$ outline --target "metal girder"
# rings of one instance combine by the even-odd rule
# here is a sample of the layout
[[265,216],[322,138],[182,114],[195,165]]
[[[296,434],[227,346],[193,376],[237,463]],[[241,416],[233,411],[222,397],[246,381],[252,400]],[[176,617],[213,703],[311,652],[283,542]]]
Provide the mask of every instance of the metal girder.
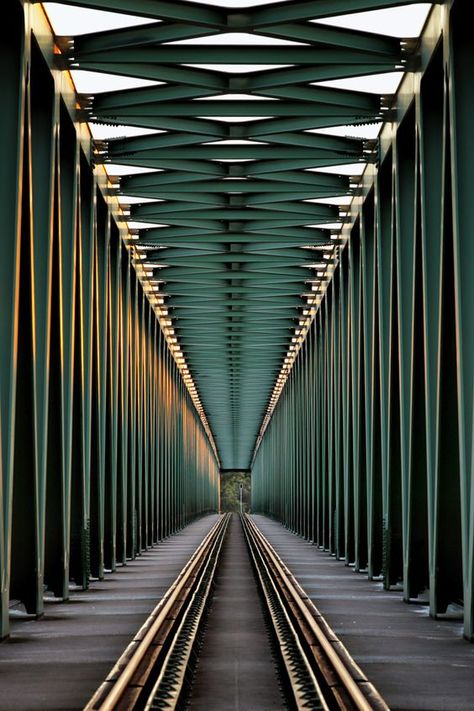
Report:
[[225,21],[226,14],[220,9],[201,3],[187,2],[183,0],[175,0],[171,1],[159,0],[87,0],[83,2],[78,0],[65,0],[65,4],[123,13],[159,19],[163,19],[188,23],[194,23],[213,26],[221,26]]
[[366,53],[386,54],[392,56],[396,56],[400,50],[399,44],[396,39],[378,35],[335,27],[329,27],[322,25],[288,21],[277,24],[266,25],[263,30],[258,28],[256,33],[320,45],[334,46],[340,48],[361,50]]
[[[350,177],[333,173],[347,164],[363,164],[376,159],[363,142],[317,131],[346,124],[357,125],[382,121],[387,99],[364,92],[317,86],[318,82],[401,70],[410,52],[397,38],[308,22],[327,15],[408,4],[387,0],[289,2],[236,10],[203,3],[119,0],[67,0],[67,4],[134,14],[158,20],[147,25],[76,36],[57,61],[64,67],[156,80],[158,85],[81,97],[81,118],[96,122],[156,129],[160,133],[108,141],[95,160],[130,166],[130,173],[119,180],[122,199],[133,198],[123,221],[135,220],[139,225],[133,264],[144,265],[158,285],[189,366],[199,362],[195,375],[198,388],[206,385],[204,403],[224,467],[247,466],[261,419],[282,354],[274,345],[290,341],[289,329],[296,326],[307,305],[307,293],[320,288],[328,266],[337,264],[341,250],[330,237],[339,224],[338,198],[352,194]],[[255,386],[251,409],[258,402],[257,417],[237,394],[222,399],[231,374],[227,370],[214,389],[209,385],[215,365],[225,352],[233,361],[236,375],[245,390],[254,357],[258,358],[261,387]],[[248,33],[294,42],[286,45],[259,44],[239,45],[231,40],[219,45],[206,39],[219,33]],[[202,353],[195,329],[219,345],[219,354]],[[236,436],[241,443],[240,452],[248,452],[246,461],[233,462],[231,440]],[[255,331],[273,326],[267,344]],[[232,341],[232,328],[246,337]],[[142,175],[132,175],[135,168],[151,169]],[[314,201],[334,198],[335,205]],[[262,375],[271,366],[271,377]]]
[[112,155],[117,161],[127,165],[136,165],[150,167],[169,167],[168,161],[197,160],[237,160],[248,159],[257,161],[263,159],[288,160],[305,159],[305,166],[310,167],[323,166],[326,160],[330,165],[354,162],[362,158],[362,151],[360,146],[354,147],[349,143],[345,146],[341,144],[337,150],[318,146],[318,140],[312,140],[312,136],[302,136],[301,141],[305,141],[304,145],[298,145],[298,140],[293,142],[288,138],[289,146],[263,146],[259,145],[251,146],[225,146],[219,145],[162,147],[141,152],[136,155],[132,152]]
[[[405,79],[396,102],[396,120],[382,132],[376,178],[367,181],[359,204],[345,230],[348,242],[271,419],[261,436],[253,465],[253,508],[279,519],[290,529],[371,578],[382,576],[385,589],[402,589],[403,600],[414,601],[423,591],[429,599],[431,616],[442,618],[454,599],[463,600],[464,636],[474,640],[474,509],[472,505],[473,372],[474,366],[472,303],[472,211],[469,204],[470,166],[474,148],[471,127],[474,107],[470,67],[474,56],[467,4],[455,1],[431,12],[421,46],[417,80]],[[353,2],[319,0],[266,6],[256,10],[256,20],[269,26],[277,19],[283,22],[338,13],[392,6],[399,2]]]
[[201,512],[218,509],[218,457],[184,384],[143,288],[132,266],[133,250],[128,250],[115,199],[111,200],[103,169],[94,170],[91,159],[95,150],[83,126],[75,122],[75,102],[70,83],[59,81],[52,60],[56,46],[43,12],[32,12],[28,2],[10,2],[4,23],[5,38],[0,47],[0,84],[5,102],[0,119],[0,129],[7,138],[0,168],[4,201],[1,212],[0,309],[1,338],[0,399],[0,579],[0,638],[8,636],[10,600],[21,601],[30,616],[42,616],[45,592],[67,601],[72,584],[86,590],[92,575],[96,580],[180,528]]
[[189,191],[189,186],[183,183],[191,181],[195,183],[192,187],[193,192],[206,191],[220,192],[217,187],[221,186],[221,192],[266,192],[271,195],[282,190],[297,190],[305,188],[314,191],[316,195],[319,190],[323,191],[331,196],[351,193],[348,179],[334,175],[296,171],[275,171],[260,179],[257,173],[253,179],[242,182],[237,179],[228,177],[222,166],[218,166],[214,178],[225,177],[225,182],[210,179],[208,174],[204,173],[190,174],[186,172],[169,170],[163,175],[155,173],[126,177],[121,181],[121,192],[125,195],[148,197],[159,199],[160,191],[166,190],[171,184],[173,191]]
[[280,217],[279,212],[285,212],[284,217],[297,217],[305,216],[316,219],[334,221],[338,216],[338,210],[334,206],[294,201],[296,202],[280,202],[268,205],[254,205],[254,209],[248,209],[245,205],[239,208],[238,204],[242,200],[232,200],[232,195],[225,209],[218,206],[207,205],[199,210],[194,203],[175,202],[169,203],[148,203],[136,207],[132,205],[131,214],[132,218],[137,220],[162,219],[166,221],[166,217],[171,217],[182,211],[186,219],[204,219],[208,218],[232,221],[255,219],[267,219],[269,216],[268,211],[276,218]]
[[309,0],[303,0],[282,4],[275,3],[256,9],[253,13],[253,21],[256,28],[279,22],[290,22],[302,20],[315,19],[352,13],[386,8],[403,5],[415,4],[417,0]]
[[[178,101],[174,103],[156,101],[135,105],[119,107],[102,107],[99,102],[95,102],[91,112],[91,119],[96,120],[104,120],[110,117],[125,123],[140,123],[142,118],[153,117],[159,118],[176,115],[181,116],[231,117],[238,115],[253,117],[269,116],[284,117],[314,116],[314,107],[311,101],[307,103],[302,102],[268,101],[263,102],[258,100],[222,101],[210,99],[203,99],[195,103]],[[348,108],[329,105],[320,105],[318,109],[318,117],[327,117],[328,122],[339,118],[339,125],[345,121],[351,122],[354,116],[364,117],[368,121],[375,119],[373,110],[367,109],[352,109],[352,113]]]
[[[199,27],[172,22],[159,22],[155,24],[147,24],[141,27],[123,29],[107,32],[100,32],[82,37],[75,38],[74,45],[74,52],[83,55],[95,52],[106,52],[136,45],[143,46],[154,45],[161,42],[169,42],[215,34],[215,30],[211,28]],[[173,81],[178,77],[184,78],[186,74],[186,69],[175,75]],[[197,75],[198,72],[194,73],[190,71],[189,76]],[[166,78],[171,81],[171,76]]]
[[[139,157],[144,153],[152,156],[170,146],[179,146],[182,141],[192,141],[198,144],[208,141],[207,136],[200,134],[190,135],[169,132],[163,135],[155,135],[109,142],[108,153],[109,158],[118,158],[122,156],[132,156]],[[288,133],[283,132],[275,135],[269,134],[265,137],[265,143],[285,143],[298,145],[298,141],[308,141],[303,145],[316,149],[337,152],[360,155],[362,150],[362,142],[350,139],[317,134],[310,134]],[[256,156],[267,147],[257,143],[246,146],[238,145],[227,146],[227,150],[231,151],[230,156],[222,153],[222,158],[248,158],[247,151],[255,151],[250,157]],[[222,150],[225,146],[209,143],[201,148],[213,148]],[[252,139],[252,131],[250,127],[246,132],[245,139]],[[216,141],[221,138],[216,130]],[[221,156],[219,152],[215,157]]]
[[146,46],[125,47],[118,49],[110,49],[104,54],[93,51],[74,53],[74,61],[92,63],[98,61],[112,64],[117,61],[124,63],[138,64],[142,63],[173,64],[202,64],[204,55],[207,64],[249,64],[253,65],[276,64],[286,64],[336,66],[349,66],[356,63],[365,66],[384,64],[393,67],[400,63],[401,55],[399,49],[394,53],[375,56],[362,50],[304,46],[283,46],[275,47],[264,45],[239,46],[225,45],[217,47],[210,45],[163,45],[157,44],[152,47]]

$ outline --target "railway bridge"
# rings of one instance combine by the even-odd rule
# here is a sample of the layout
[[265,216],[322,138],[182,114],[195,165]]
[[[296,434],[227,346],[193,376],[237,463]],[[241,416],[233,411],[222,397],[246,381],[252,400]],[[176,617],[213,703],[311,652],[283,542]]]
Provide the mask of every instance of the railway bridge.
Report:
[[[5,0],[0,45],[0,517],[0,709],[284,709],[383,709],[449,711],[474,708],[474,618],[474,82],[474,45],[468,0],[206,0],[64,0],[60,3]],[[220,513],[220,483],[231,471],[251,478],[251,500],[232,515]]]

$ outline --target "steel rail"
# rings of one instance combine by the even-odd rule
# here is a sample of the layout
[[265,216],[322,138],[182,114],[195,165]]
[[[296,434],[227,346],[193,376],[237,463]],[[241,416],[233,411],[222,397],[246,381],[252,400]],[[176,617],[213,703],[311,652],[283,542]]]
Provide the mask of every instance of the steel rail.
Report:
[[[97,690],[84,708],[84,711],[111,711],[120,705],[120,708],[134,708],[134,703],[129,706],[120,703],[135,674],[149,653],[154,641],[160,633],[164,633],[164,637],[168,637],[172,632],[169,628],[169,618],[174,608],[178,605],[181,611],[189,599],[194,588],[193,583],[200,574],[213,547],[215,541],[219,538],[219,534],[224,531],[228,523],[229,515],[223,515],[217,521],[194,552],[176,579],[145,622],[134,639],[139,641],[131,643],[124,652],[114,666],[106,679]],[[130,657],[128,651],[133,644],[137,645]],[[151,663],[147,671],[148,676],[152,671],[155,665]]]
[[[308,640],[311,636],[322,651],[330,670],[337,678],[347,698],[348,703],[341,697],[336,686],[329,685],[330,694],[336,698],[337,708],[361,711],[389,711],[389,708],[381,696],[349,654],[300,585],[248,514],[244,514],[241,519],[244,529],[260,553],[268,568],[272,570],[273,580],[280,590],[280,596],[288,601],[288,609],[293,608],[292,622],[299,627],[300,638]],[[315,653],[314,643],[308,643],[318,665],[321,661]]]
[[181,706],[186,675],[189,667],[192,653],[196,646],[196,642],[203,618],[204,612],[209,600],[216,571],[219,562],[220,554],[230,517],[227,513],[224,523],[213,542],[205,563],[199,582],[194,591],[184,613],[178,628],[175,633],[165,658],[160,667],[159,675],[151,691],[147,694],[148,698],[144,706],[144,711],[159,708],[173,711]]
[[256,573],[266,602],[281,656],[291,691],[294,708],[298,711],[309,709],[324,711],[329,711],[323,692],[300,642],[298,631],[293,624],[282,599],[282,593],[273,577],[268,564],[250,529],[242,518],[244,533]]

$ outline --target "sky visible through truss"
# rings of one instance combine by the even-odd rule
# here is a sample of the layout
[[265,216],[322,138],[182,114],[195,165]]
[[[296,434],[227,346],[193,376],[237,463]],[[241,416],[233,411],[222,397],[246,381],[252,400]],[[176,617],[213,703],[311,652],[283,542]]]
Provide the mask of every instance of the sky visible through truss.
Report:
[[[338,233],[351,203],[353,190],[365,167],[366,149],[378,136],[391,95],[395,93],[404,74],[403,56],[421,31],[431,6],[428,2],[334,16],[258,24],[258,13],[299,5],[288,0],[219,0],[176,2],[189,10],[190,20],[150,17],[100,10],[100,0],[78,7],[72,2],[43,4],[56,36],[70,39],[70,72],[82,102],[90,103],[90,129],[95,140],[106,143],[105,167],[128,214],[140,270],[145,274],[162,317],[185,378],[213,432],[223,468],[247,468],[259,431],[273,409],[338,258]],[[205,9],[236,10],[257,18],[257,26],[233,31],[194,19],[193,11],[211,14]],[[316,64],[314,81],[305,53],[317,50],[337,67],[347,51],[347,70],[326,71]],[[367,37],[367,65],[359,75],[350,65],[351,61],[364,65],[359,43]],[[137,33],[121,46],[119,39],[127,27]],[[260,53],[252,63],[244,51]],[[179,39],[164,39],[167,29]],[[215,51],[233,58],[227,64]],[[139,13],[140,2],[128,4]],[[159,39],[150,43],[153,32]]]

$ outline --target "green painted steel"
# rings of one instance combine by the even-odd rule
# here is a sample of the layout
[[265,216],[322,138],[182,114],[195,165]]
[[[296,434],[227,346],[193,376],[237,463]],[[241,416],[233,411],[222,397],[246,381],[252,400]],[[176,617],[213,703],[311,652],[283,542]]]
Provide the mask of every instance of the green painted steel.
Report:
[[[372,578],[381,576],[386,589],[402,586],[405,601],[428,590],[431,615],[441,615],[450,603],[464,603],[465,637],[474,639],[474,558],[473,453],[474,343],[472,309],[473,219],[470,201],[473,140],[472,43],[464,0],[436,1],[420,42],[319,24],[318,18],[412,4],[414,0],[298,0],[237,9],[182,0],[64,0],[64,4],[141,16],[154,23],[53,39],[39,2],[10,0],[0,55],[2,99],[0,130],[6,137],[0,168],[2,195],[0,255],[0,423],[2,472],[0,546],[2,636],[8,633],[8,600],[20,599],[30,613],[42,614],[44,585],[59,598],[67,599],[71,581],[83,587],[185,525],[193,516],[218,507],[218,468],[244,470],[253,462],[253,505]],[[77,96],[66,75],[71,68],[153,80],[145,87]],[[407,72],[396,98],[320,85],[323,81],[375,75],[395,70]],[[199,393],[213,435],[206,432],[168,345],[172,327]],[[153,130],[133,137],[93,143],[84,122]],[[377,144],[330,134],[331,129],[386,121]],[[155,316],[156,290],[149,300],[138,276],[144,265],[163,302],[166,334]],[[269,400],[290,351],[299,350],[274,412]],[[304,343],[297,337],[303,316],[316,293],[321,299]],[[263,42],[214,44],[212,37],[247,32]],[[110,188],[102,164],[124,165],[125,175]],[[118,210],[114,193],[130,199],[130,215]],[[127,222],[139,222],[131,241]],[[342,166],[356,164],[351,177]]]
[[29,613],[42,615],[45,588],[66,601],[71,583],[87,588],[91,576],[99,578],[177,530],[199,514],[219,508],[219,472],[216,458],[154,313],[133,268],[134,256],[122,238],[126,233],[107,194],[105,177],[92,170],[90,137],[74,116],[74,97],[54,67],[53,43],[40,8],[14,1],[5,16],[5,40],[0,47],[0,81],[6,104],[0,120],[1,133],[8,138],[0,171],[2,185],[0,286],[1,499],[2,524],[0,528],[1,638],[9,634],[9,601],[21,601]]
[[[99,123],[154,129],[159,133],[107,141],[96,160],[158,171],[122,177],[119,191],[125,196],[154,201],[131,205],[131,219],[144,224],[135,247],[147,248],[146,262],[165,297],[165,306],[196,383],[224,468],[247,469],[265,411],[290,338],[306,304],[309,280],[319,289],[322,254],[335,253],[329,226],[340,219],[337,205],[304,202],[353,194],[349,177],[311,172],[350,163],[365,163],[368,157],[363,141],[313,132],[343,124],[362,124],[382,121],[386,102],[368,93],[318,86],[315,82],[392,71],[404,66],[409,55],[397,38],[310,23],[307,19],[328,16],[327,2],[286,3],[238,10],[194,2],[79,2],[67,0],[66,4],[138,14],[158,22],[136,27],[81,35],[61,44],[60,66],[154,80],[158,85],[81,97],[81,117]],[[255,44],[213,44],[207,39],[228,32],[252,33],[263,38]],[[283,321],[275,326],[275,338],[260,338],[248,328],[259,323],[262,335],[275,316]],[[358,3],[358,9],[374,9],[399,4],[379,1]],[[337,2],[338,13],[352,12],[353,3]],[[264,43],[269,37],[281,44]]]
[[473,59],[472,39],[467,28],[466,4],[455,1],[432,13],[419,49],[420,69],[406,80],[392,111],[398,120],[381,133],[378,170],[362,184],[360,206],[353,211],[336,271],[258,449],[253,466],[253,509],[275,516],[293,530],[373,579],[381,575],[386,589],[402,587],[406,602],[423,594],[429,596],[431,616],[442,615],[450,604],[464,605],[464,634],[473,640],[473,590],[474,510],[472,506],[473,366],[472,217],[468,197],[474,148],[469,123],[474,101],[468,68]]

